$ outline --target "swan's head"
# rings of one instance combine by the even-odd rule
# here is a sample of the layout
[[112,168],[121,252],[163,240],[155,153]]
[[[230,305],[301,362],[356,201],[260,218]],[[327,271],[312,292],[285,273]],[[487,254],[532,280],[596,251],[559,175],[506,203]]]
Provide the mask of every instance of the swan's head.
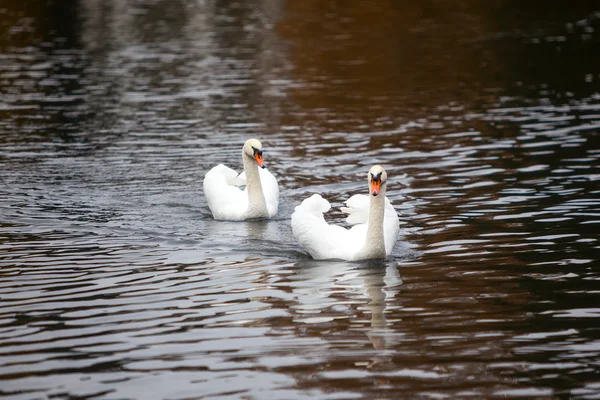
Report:
[[382,188],[385,184],[387,180],[387,175],[384,169],[380,165],[375,165],[369,170],[368,177],[369,187],[369,191],[371,195],[376,196],[380,193]]
[[243,149],[244,154],[250,157],[255,159],[259,167],[265,168],[263,157],[262,145],[260,141],[256,139],[250,139],[245,142]]

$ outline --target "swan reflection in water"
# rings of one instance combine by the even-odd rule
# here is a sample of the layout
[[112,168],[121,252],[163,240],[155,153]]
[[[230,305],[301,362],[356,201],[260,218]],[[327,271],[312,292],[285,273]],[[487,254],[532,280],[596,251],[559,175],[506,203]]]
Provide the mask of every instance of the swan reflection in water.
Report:
[[344,320],[348,321],[350,331],[356,333],[356,329],[363,320],[361,310],[367,309],[370,314],[370,323],[366,335],[376,353],[366,368],[382,367],[391,363],[392,354],[388,351],[398,341],[398,335],[388,328],[386,317],[386,311],[402,283],[398,271],[397,262],[387,262],[380,260],[373,260],[358,262],[330,261],[307,259],[297,262],[293,269],[298,272],[292,277],[294,292],[300,294],[296,308],[296,322],[310,324],[324,324]]

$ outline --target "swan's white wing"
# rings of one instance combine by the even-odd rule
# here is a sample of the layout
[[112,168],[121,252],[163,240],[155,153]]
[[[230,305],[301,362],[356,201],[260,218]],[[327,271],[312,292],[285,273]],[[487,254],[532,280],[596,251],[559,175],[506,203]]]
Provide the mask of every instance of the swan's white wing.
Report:
[[[348,214],[346,221],[351,224],[364,224],[364,228],[366,236],[366,230],[368,221],[370,202],[370,196],[359,194],[351,197],[345,202],[348,207],[342,207],[341,211]],[[385,199],[384,226],[384,237],[386,252],[389,256],[397,239],[399,231],[399,219],[396,211],[387,197]],[[359,226],[352,228],[353,230]]]
[[204,193],[214,218],[232,220],[242,219],[248,207],[248,198],[247,193],[234,186],[227,183],[234,182],[238,175],[236,171],[222,164],[219,164],[210,170],[206,175],[203,183]]
[[360,224],[367,223],[369,214],[369,210],[370,200],[368,195],[357,194],[350,197],[345,203],[347,207],[341,207],[341,211],[347,214],[346,222],[350,224]]
[[279,192],[278,185],[276,178],[265,168],[258,168],[263,192],[267,206],[267,208],[270,218],[276,215],[278,211],[279,196]]
[[386,202],[384,214],[384,237],[386,253],[387,255],[391,254],[393,248],[397,240],[400,229],[399,224],[399,218],[397,213],[393,206],[386,196]]
[[[235,186],[244,186],[247,184],[245,172],[241,172],[240,174],[236,174],[235,178],[229,175],[226,180],[228,185]],[[234,170],[230,169],[231,171],[235,172]]]
[[338,259],[353,260],[358,252],[363,248],[366,236],[366,229],[358,228],[361,226],[354,227],[350,231],[340,226],[328,224],[322,214],[330,209],[330,203],[317,194],[315,194],[309,198],[305,200],[296,208],[291,218],[292,232],[294,236],[305,250],[315,259]]

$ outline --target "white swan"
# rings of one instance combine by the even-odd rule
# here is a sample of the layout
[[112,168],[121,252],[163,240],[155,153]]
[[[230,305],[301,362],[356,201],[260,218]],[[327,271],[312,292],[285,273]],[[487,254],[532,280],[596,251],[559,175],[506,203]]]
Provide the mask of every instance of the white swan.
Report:
[[[212,168],[205,176],[203,183],[204,193],[213,217],[220,220],[242,220],[258,218],[269,218],[274,216],[278,213],[279,191],[276,179],[264,166],[262,144],[256,139],[250,139],[245,142],[242,152],[242,157],[244,172],[240,174],[225,165],[220,164]],[[246,185],[244,190],[236,187]]]
[[371,168],[368,173],[369,195],[355,195],[349,198],[346,202],[347,207],[341,207],[342,211],[349,214],[346,221],[351,224],[358,224],[348,229],[340,226],[327,224],[322,214],[330,209],[330,204],[318,194],[314,194],[297,206],[291,217],[292,233],[306,251],[315,259],[340,259],[350,261],[380,258],[384,258],[390,254],[398,236],[399,230],[399,221],[397,213],[385,195],[387,175],[384,169],[377,165]]

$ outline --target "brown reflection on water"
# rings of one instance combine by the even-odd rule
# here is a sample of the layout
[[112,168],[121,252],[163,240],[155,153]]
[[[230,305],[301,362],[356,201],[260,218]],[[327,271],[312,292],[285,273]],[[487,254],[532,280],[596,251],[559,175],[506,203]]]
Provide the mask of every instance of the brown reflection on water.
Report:
[[[79,27],[77,20],[77,2],[73,0],[67,0],[56,2],[42,1],[26,2],[15,0],[6,0],[1,3],[0,26],[0,51],[3,52],[21,47],[42,44],[46,47],[55,46],[68,47],[77,45],[77,34]],[[65,19],[71,19],[73,23],[61,23]]]
[[[467,99],[473,94],[465,90],[465,86],[474,87],[483,77],[484,71],[472,48],[462,43],[468,39],[482,36],[485,31],[485,16],[474,10],[466,14],[454,4],[433,2],[396,2],[390,1],[368,2],[352,1],[346,2],[313,0],[304,2],[286,2],[284,17],[276,24],[277,31],[289,44],[290,59],[293,65],[292,76],[307,85],[288,91],[293,100],[304,109],[311,110],[327,109],[341,120],[353,113],[352,123],[373,123],[378,117],[397,118],[413,118],[424,113],[424,108],[454,100]],[[494,63],[494,55],[488,52],[485,56],[489,64]],[[353,128],[362,130],[360,125]]]
[[[591,6],[583,2],[575,4],[567,10],[554,2],[537,1],[525,4],[516,1],[478,2],[447,2],[435,1],[413,2],[378,1],[374,2],[309,0],[301,2],[287,1],[275,28],[286,45],[290,63],[290,75],[296,84],[286,91],[293,104],[281,120],[283,125],[302,126],[305,130],[326,131],[336,130],[364,132],[397,128],[398,124],[429,116],[436,106],[452,104],[466,105],[471,112],[479,111],[496,102],[500,94],[538,96],[542,88],[550,88],[548,96],[559,99],[568,95],[567,88],[588,96],[596,90],[594,85],[586,83],[586,77],[599,59],[583,23],[576,22],[583,15],[589,15]],[[582,49],[588,49],[589,59],[578,59],[574,62],[563,54],[580,54]]]

